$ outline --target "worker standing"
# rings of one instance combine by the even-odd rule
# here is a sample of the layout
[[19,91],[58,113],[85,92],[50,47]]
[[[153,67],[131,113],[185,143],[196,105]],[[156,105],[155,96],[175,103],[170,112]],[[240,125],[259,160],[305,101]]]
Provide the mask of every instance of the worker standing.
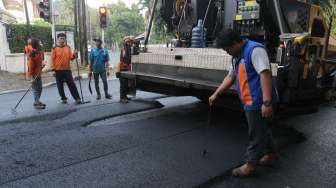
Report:
[[45,109],[46,105],[44,103],[40,102],[40,99],[42,91],[42,79],[41,77],[42,69],[45,65],[43,64],[44,58],[44,53],[42,50],[40,45],[40,41],[36,39],[32,39],[31,44],[32,48],[28,56],[28,76],[31,78],[32,82],[32,88],[34,99],[34,104],[33,104],[36,109]]
[[70,66],[70,61],[77,58],[77,52],[72,53],[71,48],[65,43],[66,37],[67,36],[63,33],[59,33],[57,36],[58,45],[52,49],[51,60],[51,67],[54,72],[55,70],[55,74],[58,91],[61,98],[62,103],[65,104],[67,103],[67,97],[65,96],[64,89],[64,82],[66,82],[72,96],[75,100],[77,105],[81,103],[81,101],[76,85],[75,85]]
[[25,45],[24,49],[24,53],[27,54],[28,54],[33,50],[32,45],[32,39],[29,37],[27,40],[27,45]]
[[217,38],[217,47],[223,49],[233,57],[230,71],[220,86],[209,99],[209,104],[213,105],[222,93],[231,87],[235,82],[237,91],[244,107],[246,117],[248,124],[248,145],[246,153],[246,163],[238,168],[234,169],[232,172],[233,175],[239,177],[243,177],[251,175],[256,169],[256,165],[267,165],[272,163],[278,158],[275,150],[274,143],[270,126],[270,121],[274,116],[274,109],[279,100],[275,86],[272,82],[272,77],[269,59],[266,51],[263,45],[250,40],[243,40],[239,34],[231,30],[225,30],[220,33]]
[[[132,39],[129,37],[125,37],[123,40],[123,47],[121,50],[120,55],[119,70],[117,71],[121,72],[124,71],[128,71],[130,70],[131,60],[131,55]],[[128,84],[128,80],[124,78],[119,77],[120,85],[120,102],[123,103],[127,103],[129,99],[128,100],[127,94],[129,90]]]
[[108,93],[108,89],[107,76],[109,76],[109,56],[108,51],[104,48],[102,46],[102,40],[98,38],[99,39],[95,39],[96,44],[96,48],[91,49],[91,52],[89,58],[89,77],[91,77],[93,72],[95,84],[96,91],[97,95],[97,100],[101,100],[101,96],[99,86],[99,77],[102,79],[104,88],[105,96],[106,99],[110,99],[113,97]]
[[[26,64],[26,60],[28,63],[29,55],[33,49],[32,46],[32,38],[30,37],[27,38],[27,43],[24,47],[24,68],[25,80],[27,75],[26,66],[27,66]],[[29,78],[29,75],[28,76]]]

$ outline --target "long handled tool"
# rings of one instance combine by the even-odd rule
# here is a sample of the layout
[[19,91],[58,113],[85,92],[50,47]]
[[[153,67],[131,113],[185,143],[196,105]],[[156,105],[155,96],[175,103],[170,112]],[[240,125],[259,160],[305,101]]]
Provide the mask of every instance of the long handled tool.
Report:
[[203,148],[202,157],[204,158],[206,157],[208,153],[207,146],[208,137],[210,130],[211,127],[213,122],[212,118],[213,108],[214,108],[211,104],[209,107],[208,116],[208,120],[206,125],[204,134],[203,139]]
[[[29,88],[28,88],[24,94],[17,103],[14,108],[11,108],[13,114],[17,114],[17,111],[16,110],[19,105],[27,94],[32,88],[32,83]],[[39,77],[37,76],[39,75],[35,76],[32,82],[33,82]]]
[[78,59],[76,58],[77,71],[79,84],[80,88],[81,96],[81,102],[82,104],[89,103],[91,102],[89,101],[84,101],[83,90],[82,92],[81,78],[80,74],[79,67]]
[[91,81],[91,77],[93,76],[89,76],[89,86],[88,84],[90,94],[92,95]]

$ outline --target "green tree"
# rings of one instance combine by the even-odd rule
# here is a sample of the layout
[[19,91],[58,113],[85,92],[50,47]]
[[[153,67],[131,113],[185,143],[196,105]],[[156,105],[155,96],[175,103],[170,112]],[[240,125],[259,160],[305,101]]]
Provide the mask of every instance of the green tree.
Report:
[[[161,1],[158,1],[155,11],[155,13],[151,33],[152,31],[149,43],[165,43],[166,41],[167,35],[165,27],[165,23],[162,18],[160,13]],[[139,9],[142,10],[146,10],[145,15],[145,21],[148,25],[150,18],[150,16],[153,9],[153,6],[154,0],[140,0],[138,4]]]
[[106,36],[105,41],[109,44],[120,43],[123,37],[127,35],[137,35],[142,33],[145,31],[144,20],[137,6],[133,6],[129,8],[123,3],[119,1],[118,3],[109,5],[108,8],[108,14],[107,19],[108,21],[108,25],[106,29]]
[[55,17],[55,20],[56,24],[61,25],[74,25],[74,21],[73,6],[73,0],[56,0],[54,3],[54,11],[59,15]]
[[50,23],[43,20],[37,20],[32,23],[32,24],[38,26],[49,27],[52,25]]
[[327,24],[330,24],[330,21],[332,21],[332,27],[331,32],[332,34],[336,34],[336,0],[329,0],[327,4],[326,5],[325,7],[324,5],[324,17],[326,21]]

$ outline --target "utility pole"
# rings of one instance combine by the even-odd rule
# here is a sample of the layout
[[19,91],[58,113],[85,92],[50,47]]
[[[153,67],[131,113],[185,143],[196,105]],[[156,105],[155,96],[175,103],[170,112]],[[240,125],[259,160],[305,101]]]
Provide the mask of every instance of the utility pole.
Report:
[[[75,40],[75,48],[78,49],[79,47],[80,53],[81,63],[83,66],[84,62],[84,53],[88,54],[87,53],[86,36],[85,37],[84,34],[86,35],[86,31],[84,32],[82,31],[87,29],[86,28],[85,15],[85,1],[81,0],[73,0],[74,13],[75,29],[75,39],[78,39],[79,37],[79,41],[77,40]],[[80,88],[81,96],[82,103],[86,103],[90,101],[84,101],[84,98],[82,90],[81,80],[79,68],[79,64],[77,59],[76,58],[77,71],[79,84]],[[84,18],[83,15],[83,11],[84,13]],[[83,4],[84,1],[84,6]],[[78,31],[79,29],[79,33]]]
[[87,18],[86,14],[87,15],[86,1],[82,0],[81,3],[82,1],[82,10],[81,12],[83,13],[82,18],[83,18],[82,22],[83,30],[83,43],[84,49],[83,47],[84,53],[83,52],[84,57],[84,61],[85,59],[84,64],[82,61],[82,66],[83,64],[87,65],[88,63],[88,55],[87,38],[87,21],[86,16]]
[[29,15],[27,6],[27,2],[28,1],[24,0],[24,5],[26,20],[26,22],[28,33],[27,39],[29,37],[31,37],[32,33],[31,34],[31,29]]
[[53,45],[56,46],[56,36],[55,23],[56,25],[55,21],[54,8],[53,4],[53,0],[50,0],[49,3],[50,11],[50,15],[51,25],[52,33]]
[[155,15],[156,7],[158,0],[154,0],[153,5],[153,6],[152,10],[149,24],[147,30],[145,38],[144,45],[146,46],[148,43],[149,38],[152,27],[153,20]]
[[[88,7],[88,5],[87,8],[87,14],[88,18],[87,21],[88,19],[88,24],[89,32],[88,32],[90,43],[93,39],[92,40],[92,35],[91,20],[91,16],[90,11]],[[86,4],[87,5],[87,1],[88,0],[85,0]]]
[[[27,5],[27,4],[26,0],[24,0],[24,7],[25,11],[26,23],[27,30],[26,39],[27,41],[27,39],[32,37],[32,35],[29,16]],[[26,69],[26,55],[24,55],[24,66],[23,64],[24,70],[24,80],[27,80]],[[23,53],[26,54],[26,53],[27,52]]]
[[78,28],[78,34],[79,44],[78,46],[80,51],[81,63],[83,65],[87,64],[88,60],[87,44],[87,40],[86,13],[86,8],[85,1],[81,0],[74,0],[74,4],[75,22],[76,28]]

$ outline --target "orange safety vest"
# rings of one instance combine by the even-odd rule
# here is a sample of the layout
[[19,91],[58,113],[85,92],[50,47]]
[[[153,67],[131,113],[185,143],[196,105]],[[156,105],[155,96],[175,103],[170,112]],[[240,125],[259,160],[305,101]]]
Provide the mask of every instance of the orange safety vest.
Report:
[[125,53],[124,49],[122,49],[120,55],[120,61],[118,65],[118,69],[119,73],[121,71],[129,71],[130,69],[130,64],[125,63],[124,57],[124,53]]

